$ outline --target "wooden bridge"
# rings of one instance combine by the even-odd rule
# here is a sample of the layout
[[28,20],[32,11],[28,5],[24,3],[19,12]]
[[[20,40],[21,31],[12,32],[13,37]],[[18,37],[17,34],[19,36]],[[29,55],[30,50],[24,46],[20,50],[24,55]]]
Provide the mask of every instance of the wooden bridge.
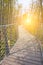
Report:
[[6,57],[5,55],[5,57],[1,63],[0,64],[1,65],[43,65],[43,60],[41,51],[40,42],[41,41],[39,41],[32,35],[26,31],[25,30],[21,25],[19,28],[19,33],[20,31],[19,36],[19,38],[16,43],[10,51],[10,55]]

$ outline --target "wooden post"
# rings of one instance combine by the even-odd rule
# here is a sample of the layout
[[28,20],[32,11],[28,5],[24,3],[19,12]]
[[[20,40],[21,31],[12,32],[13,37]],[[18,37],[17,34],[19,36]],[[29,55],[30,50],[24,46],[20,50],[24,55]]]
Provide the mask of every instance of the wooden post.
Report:
[[1,59],[1,30],[0,32],[0,61]]
[[7,34],[6,27],[4,27],[3,32],[3,33],[5,40],[5,53],[7,57],[9,54],[9,50],[8,41]]

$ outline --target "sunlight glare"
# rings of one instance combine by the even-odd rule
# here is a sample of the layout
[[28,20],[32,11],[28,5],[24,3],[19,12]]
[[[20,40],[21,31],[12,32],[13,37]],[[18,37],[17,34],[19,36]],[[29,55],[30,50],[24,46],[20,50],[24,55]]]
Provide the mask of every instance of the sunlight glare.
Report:
[[26,24],[31,24],[31,19],[27,18],[26,20]]

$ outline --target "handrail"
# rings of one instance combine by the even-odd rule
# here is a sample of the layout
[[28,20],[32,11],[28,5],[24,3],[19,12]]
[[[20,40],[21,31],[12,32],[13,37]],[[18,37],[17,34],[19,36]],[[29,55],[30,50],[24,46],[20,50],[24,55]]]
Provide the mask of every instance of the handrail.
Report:
[[[42,50],[41,44],[39,44],[39,46],[41,57],[41,61],[42,65],[43,65],[43,61]],[[40,42],[39,41],[39,43],[40,43]]]
[[41,41],[40,42],[37,38],[38,43],[39,42],[38,46],[40,50],[41,60],[42,65],[43,65],[43,59],[42,52]]
[[[3,34],[2,36],[3,36],[5,39],[4,39],[4,42],[2,43],[2,42],[0,42],[1,46],[3,46],[3,49],[1,47],[0,50],[2,50],[3,51],[5,49],[5,52],[4,51],[2,55],[0,55],[1,58],[5,54],[6,55],[7,50],[6,50],[8,45],[6,45],[6,48],[4,48],[3,44],[4,45],[4,43],[8,43],[6,41],[7,40],[7,31],[6,30],[7,29],[7,27],[11,29],[10,27],[13,26],[15,27],[16,26],[16,22],[11,24],[6,24],[6,25],[0,25],[0,29],[2,29],[1,31],[2,31],[2,34]],[[16,30],[14,30],[17,33]],[[3,39],[1,40],[0,41],[2,41]],[[0,60],[2,59],[0,58]],[[3,30],[4,29],[4,30]],[[5,31],[6,31],[6,32]],[[5,37],[6,37],[6,38]],[[11,40],[12,40],[12,39]],[[16,41],[16,40],[15,40]],[[14,41],[13,41],[14,42]],[[10,50],[10,49],[9,49]],[[0,52],[1,52],[1,51]],[[9,53],[8,53],[9,54]]]
[[16,24],[17,23],[12,23],[10,24],[0,25],[0,27],[6,27],[11,26]]

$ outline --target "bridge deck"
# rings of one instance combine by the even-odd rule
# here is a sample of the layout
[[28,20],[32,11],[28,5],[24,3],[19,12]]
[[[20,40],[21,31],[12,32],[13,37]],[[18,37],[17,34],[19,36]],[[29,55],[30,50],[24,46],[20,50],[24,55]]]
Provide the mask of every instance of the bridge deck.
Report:
[[42,65],[42,59],[40,51],[39,44],[40,42],[35,39],[36,38],[29,34],[24,34],[23,37],[21,34],[23,33],[19,34],[21,35],[21,38],[20,36],[16,43],[13,47],[10,52],[10,55],[9,56],[4,58],[3,63],[2,61],[1,65]]

